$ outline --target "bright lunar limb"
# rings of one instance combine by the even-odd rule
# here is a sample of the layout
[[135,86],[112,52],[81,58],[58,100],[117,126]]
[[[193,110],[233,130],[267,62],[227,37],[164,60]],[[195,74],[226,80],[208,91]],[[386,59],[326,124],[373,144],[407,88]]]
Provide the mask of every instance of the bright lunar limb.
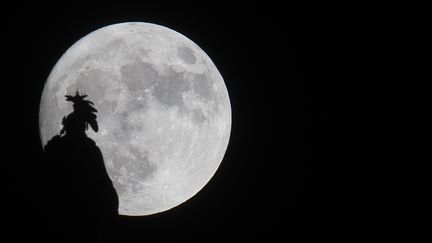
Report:
[[111,25],[97,30],[82,38],[66,51],[51,71],[42,93],[39,120],[41,138],[43,146],[61,130],[61,119],[72,111],[71,102],[66,102],[64,95],[74,94],[77,89],[95,103],[100,130],[96,134],[90,129],[86,132],[101,148],[108,172],[118,193],[120,202],[119,213],[125,215],[148,215],[168,210],[186,201],[202,189],[215,173],[221,162],[227,148],[231,127],[231,108],[227,90],[223,79],[216,67],[206,53],[193,42],[178,32],[159,25],[139,22],[130,22]]

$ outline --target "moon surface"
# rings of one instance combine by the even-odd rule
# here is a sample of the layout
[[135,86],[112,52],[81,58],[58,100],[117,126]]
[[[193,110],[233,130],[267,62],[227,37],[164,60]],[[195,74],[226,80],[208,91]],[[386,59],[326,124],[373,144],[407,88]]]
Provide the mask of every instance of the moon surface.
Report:
[[140,22],[130,22],[107,26],[90,33],[78,41],[66,51],[53,68],[45,84],[40,105],[39,123],[41,139],[43,147],[55,135],[60,134],[62,117],[72,112],[72,105],[64,99],[66,94],[75,94],[76,89],[88,95],[87,99],[93,101],[98,112],[99,133],[94,133],[90,128],[86,133],[101,148],[108,173],[119,196],[119,214],[132,216],[149,215],[168,210],[184,202],[196,194],[207,184],[218,168],[227,149],[231,128],[231,109],[229,97],[223,78],[212,61],[200,47],[183,35],[171,29],[158,25]]

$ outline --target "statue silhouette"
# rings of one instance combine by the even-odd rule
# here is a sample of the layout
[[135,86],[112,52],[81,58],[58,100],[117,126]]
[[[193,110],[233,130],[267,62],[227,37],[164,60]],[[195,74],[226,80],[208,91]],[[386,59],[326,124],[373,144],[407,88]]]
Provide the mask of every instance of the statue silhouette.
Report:
[[78,90],[74,96],[66,95],[66,100],[73,103],[73,112],[63,119],[60,134],[53,137],[44,148],[44,153],[48,178],[47,179],[50,186],[51,196],[49,210],[54,210],[52,236],[60,242],[76,242],[101,241],[106,238],[115,225],[118,215],[118,196],[106,170],[101,151],[94,141],[85,134],[89,124],[95,132],[99,131],[96,119],[96,110],[93,106],[93,102],[86,100],[87,95],[80,95]]

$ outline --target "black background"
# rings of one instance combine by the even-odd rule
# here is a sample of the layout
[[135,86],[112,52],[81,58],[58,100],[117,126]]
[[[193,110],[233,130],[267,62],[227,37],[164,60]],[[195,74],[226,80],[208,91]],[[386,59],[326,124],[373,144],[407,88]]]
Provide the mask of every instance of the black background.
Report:
[[42,195],[50,188],[41,188],[39,181],[43,173],[40,168],[42,149],[39,138],[38,125],[39,102],[44,84],[52,68],[64,52],[79,39],[92,31],[110,24],[131,21],[151,22],[171,28],[183,34],[199,45],[211,58],[223,76],[229,93],[232,107],[232,128],[230,142],[224,159],[217,172],[204,189],[185,203],[169,211],[146,217],[123,217],[121,226],[116,234],[118,239],[140,242],[147,240],[174,240],[181,236],[199,243],[215,237],[229,238],[235,236],[243,238],[268,240],[273,237],[294,235],[309,227],[316,220],[326,204],[319,191],[319,167],[314,167],[314,158],[322,152],[316,146],[320,141],[325,104],[321,95],[325,79],[318,79],[325,71],[325,40],[329,30],[318,20],[293,14],[296,10],[279,6],[264,6],[252,3],[242,6],[208,4],[202,6],[142,4],[124,5],[120,3],[115,4],[93,5],[88,3],[73,7],[65,4],[44,6],[22,4],[4,8],[6,28],[3,32],[4,49],[3,54],[4,68],[2,99],[2,119],[5,138],[2,175],[5,182],[1,200],[5,202],[3,222],[8,226],[5,230],[14,237],[43,239],[50,231],[44,219],[44,199]]

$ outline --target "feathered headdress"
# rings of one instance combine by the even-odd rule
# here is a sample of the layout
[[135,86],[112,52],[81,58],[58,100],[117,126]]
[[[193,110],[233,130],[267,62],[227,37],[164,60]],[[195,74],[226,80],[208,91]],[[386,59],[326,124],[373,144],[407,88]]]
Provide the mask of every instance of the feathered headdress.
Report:
[[[75,96],[69,95],[65,95],[67,101],[69,101],[73,103],[73,109],[74,109],[73,113],[68,116],[67,118],[63,118],[63,125],[67,125],[67,120],[72,117],[79,118],[80,121],[85,122],[86,130],[87,128],[87,124],[90,124],[91,128],[96,132],[98,132],[98,125],[96,119],[96,114],[94,114],[98,111],[93,107],[94,103],[88,100],[83,99],[87,97],[87,95],[80,95],[78,90],[77,89]],[[61,130],[61,134],[64,133],[65,127]]]

